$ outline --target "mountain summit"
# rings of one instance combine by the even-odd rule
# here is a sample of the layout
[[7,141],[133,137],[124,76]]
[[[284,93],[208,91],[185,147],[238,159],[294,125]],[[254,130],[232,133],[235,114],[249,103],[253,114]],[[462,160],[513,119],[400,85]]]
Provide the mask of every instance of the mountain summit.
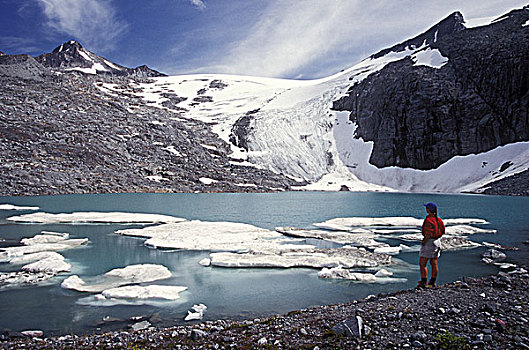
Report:
[[62,44],[56,48],[50,53],[46,53],[36,57],[36,60],[44,66],[53,69],[63,71],[76,71],[88,74],[104,74],[118,76],[125,76],[132,75],[142,77],[151,77],[164,76],[164,74],[151,69],[145,66],[141,66],[136,68],[128,68],[114,63],[87,50],[77,41],[72,40]]

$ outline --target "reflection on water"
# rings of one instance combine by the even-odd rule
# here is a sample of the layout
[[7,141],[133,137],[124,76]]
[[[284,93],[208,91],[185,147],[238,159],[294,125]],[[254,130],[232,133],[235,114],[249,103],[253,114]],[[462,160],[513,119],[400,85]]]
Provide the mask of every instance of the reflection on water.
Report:
[[[26,212],[0,211],[0,238],[17,241],[22,238],[33,236],[43,231],[68,232],[71,238],[89,238],[90,242],[87,246],[61,252],[72,266],[71,273],[56,276],[52,284],[0,291],[0,329],[7,328],[14,330],[40,329],[57,334],[96,331],[105,316],[121,319],[144,315],[149,316],[156,314],[160,325],[184,324],[183,319],[193,304],[205,303],[208,307],[204,319],[228,318],[233,319],[260,317],[315,305],[341,303],[372,294],[414,287],[418,278],[417,251],[404,251],[394,258],[395,263],[391,267],[395,277],[406,282],[364,284],[356,282],[318,279],[316,269],[236,269],[204,267],[197,263],[208,256],[209,252],[168,251],[151,249],[143,245],[144,239],[115,235],[114,231],[126,228],[139,228],[139,225],[36,225],[7,223],[4,218]],[[375,193],[293,193],[272,194],[138,194],[82,195],[36,197],[0,197],[0,203],[39,206],[41,211],[52,213],[84,211],[116,211],[161,214],[206,221],[226,221],[247,223],[267,229],[283,226],[310,228],[311,224],[339,217],[362,216],[411,216],[420,218],[424,216],[423,203],[434,201],[440,206],[440,216],[444,218],[474,217],[485,219],[491,223],[482,227],[497,229],[497,235],[479,234],[469,237],[476,242],[486,241],[520,247],[518,252],[507,251],[508,260],[527,264],[528,248],[524,243],[529,232],[529,198],[464,195],[442,195]],[[130,265],[147,263],[165,265],[172,273],[172,277],[155,284],[185,286],[189,289],[180,294],[181,298],[175,301],[135,302],[125,305],[118,303],[99,303],[89,294],[60,288],[60,282],[70,274],[77,274],[83,278],[100,275],[110,270]],[[440,283],[457,280],[464,276],[477,276],[496,272],[497,268],[482,264],[479,257],[485,248],[444,252],[439,261],[441,272],[439,278]],[[308,239],[299,243],[316,244],[324,248],[340,247],[338,244]],[[1,271],[14,271],[20,267],[0,264]],[[403,242],[389,238],[385,242],[395,246]],[[124,327],[126,323],[115,322],[114,327]]]

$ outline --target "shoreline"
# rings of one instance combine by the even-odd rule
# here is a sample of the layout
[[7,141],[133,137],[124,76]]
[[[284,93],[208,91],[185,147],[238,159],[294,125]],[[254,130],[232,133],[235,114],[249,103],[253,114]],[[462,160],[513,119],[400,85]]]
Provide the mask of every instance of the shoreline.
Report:
[[[218,320],[165,328],[149,328],[137,331],[122,330],[90,335],[67,335],[47,338],[1,339],[0,348],[62,349],[123,348],[168,348],[191,349],[213,348],[221,349],[280,348],[300,349],[351,348],[365,349],[380,348],[394,349],[409,348],[434,349],[442,342],[456,344],[461,348],[477,348],[481,349],[512,348],[529,349],[529,275],[527,266],[521,266],[508,273],[501,271],[497,274],[478,278],[467,278],[442,285],[437,288],[403,290],[386,294],[373,295],[343,304],[312,307],[266,318],[242,321]],[[343,331],[344,327],[337,326],[345,320],[353,333],[361,320],[358,335]]]

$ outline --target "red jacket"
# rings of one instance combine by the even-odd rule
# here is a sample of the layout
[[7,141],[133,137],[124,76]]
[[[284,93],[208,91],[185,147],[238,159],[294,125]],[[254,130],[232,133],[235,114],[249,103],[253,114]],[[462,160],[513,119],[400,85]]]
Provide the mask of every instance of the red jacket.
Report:
[[422,226],[422,232],[423,236],[428,236],[431,238],[436,239],[442,236],[445,232],[445,227],[442,219],[433,215],[429,214],[425,219]]

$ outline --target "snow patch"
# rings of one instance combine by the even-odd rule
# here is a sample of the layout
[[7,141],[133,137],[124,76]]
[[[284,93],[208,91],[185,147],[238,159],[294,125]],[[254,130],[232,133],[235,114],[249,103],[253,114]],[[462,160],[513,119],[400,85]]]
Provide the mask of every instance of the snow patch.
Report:
[[205,177],[201,177],[200,179],[199,177],[199,181],[206,185],[210,185],[214,183],[216,183],[219,181],[217,180]]
[[428,48],[418,52],[411,56],[414,62],[414,66],[427,66],[438,69],[445,65],[448,61],[448,58],[443,56],[439,50],[435,49]]

